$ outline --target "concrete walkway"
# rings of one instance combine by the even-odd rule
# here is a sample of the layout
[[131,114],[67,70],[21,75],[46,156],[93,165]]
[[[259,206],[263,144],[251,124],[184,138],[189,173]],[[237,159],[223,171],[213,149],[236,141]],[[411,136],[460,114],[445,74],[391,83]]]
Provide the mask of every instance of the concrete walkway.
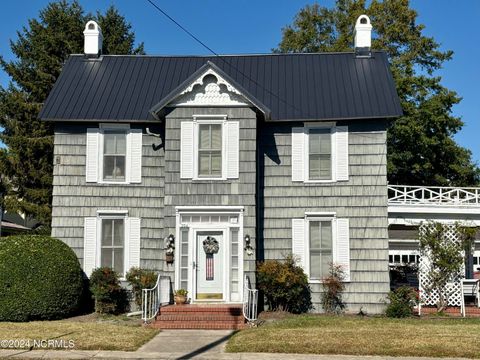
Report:
[[[395,357],[324,355],[271,354],[261,353],[225,353],[224,348],[233,331],[215,330],[164,330],[149,342],[134,352],[115,351],[49,350],[0,350],[0,358],[25,359],[169,359],[187,359],[252,360],[352,360],[409,360],[432,359],[432,358]],[[444,358],[441,360],[455,360]]]

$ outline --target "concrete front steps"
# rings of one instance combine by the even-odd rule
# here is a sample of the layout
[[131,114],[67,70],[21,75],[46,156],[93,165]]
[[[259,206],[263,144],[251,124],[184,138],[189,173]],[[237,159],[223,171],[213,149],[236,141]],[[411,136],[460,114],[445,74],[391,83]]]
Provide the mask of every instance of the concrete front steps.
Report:
[[236,330],[245,328],[246,324],[243,315],[241,305],[219,304],[188,304],[184,305],[174,305],[162,306],[154,322],[150,326],[161,329],[211,329]]

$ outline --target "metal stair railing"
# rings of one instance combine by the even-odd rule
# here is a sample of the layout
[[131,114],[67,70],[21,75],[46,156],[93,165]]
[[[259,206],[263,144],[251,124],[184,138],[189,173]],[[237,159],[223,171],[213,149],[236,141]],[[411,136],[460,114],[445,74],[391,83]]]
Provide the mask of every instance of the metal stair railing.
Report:
[[[156,283],[154,287],[150,289],[142,289],[142,320],[146,323],[153,319],[157,316],[159,310],[162,303],[162,298],[169,298],[170,294],[166,293],[161,293],[163,288],[163,292],[167,292],[170,286],[169,277],[161,276],[159,273]],[[168,303],[168,300],[164,301]]]
[[243,315],[248,323],[253,323],[257,320],[258,294],[258,289],[252,289],[251,286],[249,277],[246,274],[244,277],[244,282],[243,305]]

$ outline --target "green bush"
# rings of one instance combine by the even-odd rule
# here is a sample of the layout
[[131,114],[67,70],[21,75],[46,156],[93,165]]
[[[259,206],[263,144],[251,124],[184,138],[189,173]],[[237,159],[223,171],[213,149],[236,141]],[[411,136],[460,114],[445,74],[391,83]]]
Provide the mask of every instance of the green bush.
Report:
[[134,298],[135,302],[139,308],[142,306],[142,289],[149,289],[154,287],[156,283],[157,279],[157,275],[154,271],[133,267],[126,273],[126,279],[132,287],[132,291]]
[[390,292],[387,297],[388,299],[388,304],[386,310],[386,316],[394,318],[403,318],[411,316],[413,312],[414,307],[418,302],[418,293],[412,288],[407,286],[403,286],[396,289]]
[[257,281],[259,290],[262,291],[271,310],[280,310],[295,313],[301,313],[306,312],[312,308],[311,295],[311,291],[308,283],[308,279],[302,268],[296,265],[296,261],[290,254],[283,261],[273,260],[268,260],[262,263],[258,267],[258,276]]
[[322,285],[323,291],[321,297],[322,306],[324,311],[329,314],[339,314],[345,311],[346,305],[343,300],[343,293],[345,289],[345,283],[343,282],[345,278],[345,273],[343,267],[339,265],[331,263],[329,266],[329,274],[323,280]]
[[125,312],[128,307],[128,298],[126,290],[121,287],[118,274],[111,268],[107,267],[100,267],[93,271],[90,277],[90,289],[95,301],[95,310],[97,313],[108,314],[117,314]]
[[80,307],[83,288],[83,274],[78,259],[72,250],[61,241],[48,236],[32,235],[20,235],[0,239],[0,321],[23,321],[61,319],[76,314]]

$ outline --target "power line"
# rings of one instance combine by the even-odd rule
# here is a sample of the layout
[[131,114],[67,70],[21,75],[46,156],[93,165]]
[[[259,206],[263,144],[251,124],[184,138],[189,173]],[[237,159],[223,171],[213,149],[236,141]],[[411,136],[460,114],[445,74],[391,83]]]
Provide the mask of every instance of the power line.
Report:
[[264,90],[272,96],[276,98],[280,101],[286,105],[299,112],[303,115],[302,109],[298,108],[294,105],[289,103],[270,90],[266,88],[255,80],[248,76],[236,67],[228,62],[221,56],[192,33],[171,16],[165,11],[161,8],[152,0],[145,0],[148,2],[158,11],[166,17],[176,25],[193,39],[210,52],[216,57],[225,63],[225,64],[234,69],[244,77],[251,81],[256,85]]

